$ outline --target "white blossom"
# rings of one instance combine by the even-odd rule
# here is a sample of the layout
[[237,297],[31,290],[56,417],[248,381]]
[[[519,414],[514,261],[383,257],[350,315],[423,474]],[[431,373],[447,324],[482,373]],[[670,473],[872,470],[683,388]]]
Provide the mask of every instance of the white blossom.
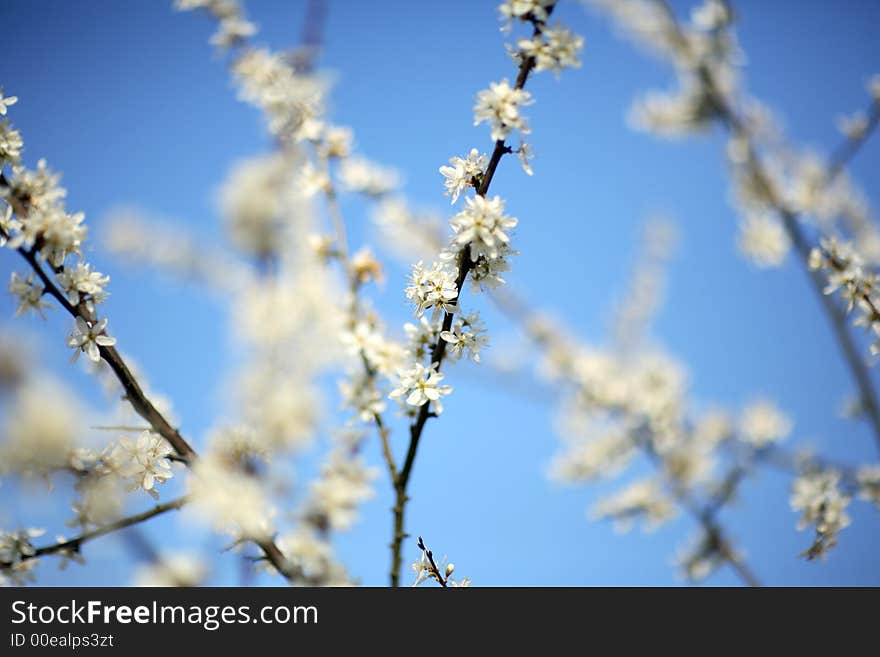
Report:
[[500,82],[490,84],[489,89],[480,91],[477,96],[477,101],[474,108],[474,125],[478,125],[485,121],[490,123],[492,141],[500,141],[506,139],[512,130],[518,130],[524,134],[529,134],[529,129],[525,119],[520,112],[521,107],[531,104],[532,100],[530,93],[524,90],[511,87],[506,78]]
[[583,38],[557,23],[554,27],[545,27],[540,34],[537,34],[530,39],[520,39],[517,43],[521,56],[535,59],[535,71],[551,70],[557,73],[565,68],[574,67],[580,67],[581,63],[578,57],[584,42]]
[[406,297],[416,303],[416,316],[422,316],[428,309],[433,308],[435,317],[441,312],[454,313],[457,309],[458,288],[456,282],[458,271],[444,264],[434,263],[430,269],[426,269],[421,261],[414,266],[410,279],[410,283],[406,289]]
[[792,429],[792,421],[770,401],[757,401],[744,408],[740,420],[740,434],[745,441],[758,448],[764,447],[782,440],[790,434]]
[[168,555],[163,555],[152,563],[138,567],[134,575],[134,586],[141,587],[194,587],[202,585],[207,574],[207,570],[202,560],[196,555],[185,553],[175,553]]
[[803,529],[810,525],[814,526],[816,534],[813,543],[803,555],[809,558],[824,557],[827,551],[836,545],[839,532],[851,523],[846,509],[851,499],[842,493],[839,487],[840,473],[834,470],[826,470],[803,475],[794,480],[790,501],[792,509],[801,513],[798,529]]
[[3,88],[0,86],[0,116],[5,116],[7,113],[7,108],[12,105],[18,102],[18,97],[14,96],[4,96]]
[[495,260],[500,254],[500,247],[508,244],[510,239],[508,231],[517,225],[517,219],[503,215],[505,203],[498,195],[489,200],[481,195],[466,199],[466,208],[451,219],[451,224],[456,234],[454,240],[461,248],[470,244],[470,260],[475,263],[481,255]]
[[445,376],[438,371],[436,363],[427,368],[420,363],[415,363],[411,369],[400,372],[397,387],[390,393],[390,397],[396,399],[404,399],[408,406],[419,407],[431,402],[433,411],[438,415],[442,413],[443,407],[441,401],[442,397],[448,395],[452,392],[452,387],[448,385],[440,385]]
[[170,462],[168,458],[174,451],[170,444],[163,438],[149,431],[143,431],[135,441],[125,437],[121,438],[108,456],[108,461],[119,475],[132,481],[134,487],[142,489],[155,498],[159,498],[155,485],[163,483],[173,476]]
[[458,358],[468,354],[475,362],[480,362],[479,351],[488,342],[488,338],[485,334],[485,329],[477,313],[457,317],[452,324],[451,329],[440,333],[440,337],[449,344],[448,349],[453,357]]
[[856,478],[860,498],[872,503],[880,509],[880,465],[867,465],[859,468],[856,473]]
[[446,195],[452,195],[451,203],[455,204],[461,192],[481,179],[488,165],[488,157],[484,154],[480,154],[478,150],[474,147],[465,158],[455,156],[449,160],[450,166],[441,166],[439,170],[445,179]]
[[766,268],[777,267],[782,264],[790,249],[790,241],[782,225],[776,220],[765,214],[753,214],[748,216],[740,223],[739,249],[758,267]]
[[520,161],[522,168],[527,175],[532,176],[533,174],[533,170],[531,166],[531,161],[534,157],[534,153],[531,144],[524,141],[522,141],[516,152]]
[[399,173],[392,169],[383,167],[359,157],[353,157],[342,160],[339,171],[339,177],[342,187],[348,191],[359,192],[369,196],[378,197],[388,194],[397,188],[401,182]]
[[503,19],[509,21],[514,19],[525,20],[532,18],[542,22],[547,20],[549,8],[555,4],[556,0],[505,0],[499,7],[499,13]]
[[8,120],[2,120],[0,123],[0,166],[5,162],[12,164],[17,164],[20,160],[23,143],[20,133],[9,124]]
[[30,310],[33,310],[45,319],[44,309],[51,308],[51,303],[44,299],[44,286],[35,280],[35,275],[31,273],[24,275],[13,272],[11,276],[9,287],[9,291],[17,300],[16,316],[22,316]]
[[91,265],[81,261],[72,266],[67,266],[55,276],[60,286],[67,294],[71,304],[75,306],[79,304],[83,296],[88,296],[94,303],[102,303],[108,295],[104,288],[109,284],[109,277],[91,269]]
[[41,536],[45,533],[44,529],[32,529],[21,529],[12,532],[0,531],[0,563],[13,565],[17,565],[25,558],[32,558],[36,554],[36,550],[30,539]]
[[99,362],[101,358],[99,347],[110,347],[116,344],[116,339],[105,334],[108,319],[104,318],[94,323],[89,323],[81,317],[77,317],[74,330],[68,338],[68,346],[75,350],[73,360],[75,361],[80,352],[85,352],[91,361]]

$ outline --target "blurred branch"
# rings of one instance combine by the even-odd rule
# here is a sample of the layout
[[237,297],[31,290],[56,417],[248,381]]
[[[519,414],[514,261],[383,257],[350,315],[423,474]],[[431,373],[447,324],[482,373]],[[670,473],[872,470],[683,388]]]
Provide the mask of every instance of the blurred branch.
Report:
[[[110,367],[125,392],[125,398],[136,412],[151,426],[153,431],[167,440],[177,454],[178,459],[191,467],[197,458],[197,454],[190,444],[151,402],[115,347],[98,346],[100,356]],[[44,287],[44,294],[50,294],[74,319],[79,318],[88,321],[93,320],[84,302],[75,308],[56,285],[43,268],[38,259],[38,244],[29,250],[21,246],[16,250],[23,257],[40,279]],[[290,582],[299,574],[298,569],[293,571],[285,558],[273,541],[268,539],[256,542],[272,565]],[[28,214],[29,199],[11,195],[6,197],[19,217],[24,217]],[[0,186],[9,188],[8,180],[0,172]],[[63,271],[63,266],[52,268],[56,274]],[[1,229],[2,237],[8,237]]]
[[[875,443],[880,450],[880,404],[866,364],[848,328],[845,313],[835,300],[824,293],[825,283],[822,274],[809,268],[809,258],[812,246],[798,220],[798,213],[791,209],[776,195],[771,179],[758,155],[753,135],[746,121],[741,118],[722,93],[710,68],[701,62],[696,72],[712,103],[723,126],[731,133],[744,139],[748,145],[749,159],[757,184],[761,187],[769,203],[779,215],[787,232],[799,255],[799,262],[808,276],[812,287],[830,321],[832,330],[858,388],[861,401],[874,434]],[[849,139],[836,150],[824,184],[831,184],[858,151],[880,119],[879,112],[875,102],[872,106],[870,128],[861,139]],[[686,41],[677,19],[668,4],[662,0],[655,0],[665,11],[677,38],[682,42]]]

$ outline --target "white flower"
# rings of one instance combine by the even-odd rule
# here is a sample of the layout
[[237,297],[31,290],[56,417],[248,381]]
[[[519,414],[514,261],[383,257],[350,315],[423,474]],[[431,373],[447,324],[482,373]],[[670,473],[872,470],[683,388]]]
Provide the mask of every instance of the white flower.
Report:
[[159,496],[154,485],[163,483],[174,475],[171,470],[171,464],[167,457],[173,453],[172,447],[164,438],[148,431],[143,431],[135,442],[123,436],[109,454],[108,461],[115,472],[125,478],[132,479],[136,487],[141,488],[155,498]]
[[513,19],[525,20],[532,18],[543,23],[548,17],[548,9],[555,4],[556,0],[505,0],[499,7],[499,13],[503,19],[509,21]]
[[88,295],[95,303],[101,303],[106,299],[107,293],[104,289],[109,282],[109,277],[92,270],[90,264],[83,262],[79,262],[73,267],[67,266],[55,276],[61,288],[68,294],[71,304],[75,306],[80,303],[81,295]]
[[57,381],[42,377],[33,377],[18,387],[5,421],[0,428],[3,438],[0,442],[0,474],[13,472],[30,477],[48,476],[58,470],[66,469],[76,446],[76,441],[82,430],[82,410],[75,397]]
[[470,276],[472,290],[477,291],[484,289],[494,289],[506,282],[502,275],[510,269],[510,264],[507,260],[508,256],[519,254],[505,244],[500,244],[497,253],[497,258],[488,258],[482,255],[472,266]]
[[318,519],[319,526],[327,526],[335,530],[347,530],[352,526],[357,516],[357,506],[374,495],[371,483],[378,473],[376,469],[367,466],[362,456],[353,456],[347,446],[334,449],[327,462],[322,465],[320,477],[311,484],[311,493],[306,514],[308,518]]
[[472,184],[474,180],[479,180],[484,173],[488,163],[488,158],[485,154],[481,154],[475,147],[469,153],[466,158],[454,157],[449,160],[451,166],[443,166],[438,170],[445,178],[446,195],[452,195],[451,203],[454,204],[462,191]]
[[437,370],[437,364],[432,364],[430,368],[426,367],[420,363],[415,363],[411,369],[399,373],[398,386],[390,393],[389,398],[404,398],[407,405],[417,407],[423,406],[427,403],[432,403],[433,411],[439,415],[443,409],[441,401],[441,397],[448,395],[452,392],[452,387],[448,385],[439,385],[445,376]]
[[856,478],[858,485],[860,498],[873,503],[880,508],[880,465],[867,465],[859,468],[856,474]]
[[414,266],[409,285],[406,289],[407,298],[416,303],[416,315],[421,317],[427,309],[434,308],[434,315],[444,312],[453,313],[457,310],[456,302],[458,295],[457,280],[457,270],[442,264],[434,263],[431,269],[425,269],[421,261]]
[[19,132],[10,126],[8,120],[0,121],[0,164],[6,161],[14,165],[19,162],[23,145],[23,141]]
[[520,39],[517,43],[522,57],[535,59],[535,71],[551,70],[557,73],[567,67],[578,67],[582,64],[578,58],[579,53],[583,46],[584,39],[558,24],[552,28],[545,28],[542,33],[536,35],[530,39]]
[[20,222],[15,218],[13,216],[13,210],[11,204],[6,203],[5,207],[0,215],[0,247],[5,246],[9,237],[15,232],[20,230],[21,226]]
[[867,89],[869,93],[872,97],[875,103],[880,103],[880,74],[874,74],[869,80],[867,84]]
[[417,587],[424,581],[434,578],[433,570],[426,552],[423,550],[419,560],[411,564],[411,568],[416,574],[416,578],[411,587]]
[[505,202],[498,195],[490,199],[480,196],[466,199],[467,208],[451,219],[451,224],[456,234],[455,243],[462,247],[470,244],[470,258],[475,263],[482,254],[491,260],[499,257],[499,246],[509,243],[509,237],[506,231],[517,225],[517,219],[503,215]]
[[488,341],[488,337],[484,335],[485,331],[477,313],[457,318],[452,325],[451,330],[441,332],[440,337],[448,343],[450,352],[454,357],[459,358],[466,353],[476,362],[480,362],[479,351]]
[[349,191],[357,192],[376,197],[382,196],[396,189],[400,184],[400,176],[398,172],[392,169],[380,166],[361,158],[352,157],[342,161],[339,172],[340,181],[343,187]]
[[765,214],[750,214],[740,225],[739,248],[756,266],[763,268],[777,267],[782,264],[790,248],[790,241],[782,225],[776,220]]
[[521,89],[512,88],[506,79],[496,83],[490,83],[489,89],[478,92],[474,113],[475,117],[474,126],[486,121],[491,125],[491,138],[495,141],[505,140],[512,130],[517,129],[525,135],[530,131],[524,118],[520,113],[520,107],[531,104],[532,100],[529,93]]
[[45,533],[45,529],[21,529],[13,532],[0,532],[0,563],[7,564],[16,565],[21,562],[23,558],[30,558],[35,555],[36,550],[31,541],[32,538],[39,537]]
[[740,420],[740,431],[743,439],[754,446],[760,448],[782,440],[790,434],[792,429],[792,421],[770,401],[758,401],[749,405],[743,410]]
[[324,133],[324,141],[321,152],[324,157],[333,158],[343,158],[348,157],[351,153],[353,138],[353,133],[350,127],[327,127]]
[[865,134],[868,127],[868,117],[862,112],[858,112],[849,116],[839,116],[836,121],[836,125],[839,131],[847,138],[853,140],[861,139]]
[[811,524],[815,527],[816,535],[813,543],[803,555],[810,559],[821,557],[837,543],[837,534],[851,522],[845,510],[851,500],[839,490],[840,472],[828,470],[803,475],[794,481],[790,501],[793,510],[801,512],[798,529],[803,529]]
[[12,272],[9,288],[10,293],[17,298],[18,304],[15,314],[17,316],[23,315],[30,310],[34,310],[45,320],[44,309],[52,306],[43,298],[44,288],[42,284],[35,281],[33,273],[23,276],[17,273]]
[[192,509],[198,516],[211,523],[217,530],[225,532],[237,539],[265,540],[273,534],[272,521],[274,510],[259,481],[227,463],[221,456],[209,453],[200,458],[194,465],[187,482],[192,501]]
[[613,519],[615,530],[623,532],[631,528],[636,518],[642,518],[646,521],[645,530],[650,531],[658,527],[675,515],[676,507],[663,491],[659,482],[652,479],[644,479],[632,483],[622,490],[603,499],[594,505],[590,515],[597,519]]
[[719,0],[706,0],[703,4],[692,9],[691,14],[691,18],[694,25],[698,28],[704,31],[712,31],[720,28],[729,23],[731,19],[730,12],[726,3]]
[[200,585],[207,574],[207,569],[201,559],[194,555],[182,553],[178,553],[167,556],[163,556],[153,563],[138,567],[134,576],[134,586],[141,587],[195,587]]
[[318,193],[325,193],[332,189],[331,181],[328,175],[323,171],[317,168],[310,162],[306,162],[302,168],[299,177],[299,184],[303,194],[307,196],[313,196]]
[[256,25],[239,16],[224,16],[220,22],[217,30],[210,39],[211,44],[220,48],[229,48],[256,34],[257,29]]
[[17,103],[18,99],[16,96],[10,96],[4,97],[3,90],[0,86],[0,116],[5,116],[7,113],[7,109],[8,107]]
[[534,153],[531,144],[523,141],[520,146],[516,151],[523,169],[527,175],[532,176],[533,174],[533,170],[530,163],[534,157]]
[[354,410],[361,422],[371,423],[387,408],[381,392],[377,389],[373,378],[359,370],[348,379],[339,382],[339,388],[343,401],[343,407]]
[[109,347],[116,344],[116,339],[104,334],[108,319],[105,318],[91,325],[81,317],[77,317],[74,332],[68,337],[68,346],[76,350],[72,360],[75,361],[81,351],[86,353],[93,362],[99,362],[101,358],[99,346]]

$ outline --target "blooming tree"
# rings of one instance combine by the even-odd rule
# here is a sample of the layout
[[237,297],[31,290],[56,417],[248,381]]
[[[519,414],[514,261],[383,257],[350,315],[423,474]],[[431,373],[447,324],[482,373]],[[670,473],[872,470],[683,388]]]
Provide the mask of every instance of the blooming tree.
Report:
[[[110,278],[88,261],[88,226],[82,213],[68,210],[60,176],[42,158],[28,166],[22,135],[15,129],[16,96],[0,95],[0,248],[23,266],[8,282],[18,315],[65,312],[72,327],[65,344],[107,392],[106,409],[93,409],[12,340],[0,342],[0,379],[6,412],[0,452],[0,475],[17,486],[72,486],[72,534],[47,540],[44,528],[10,528],[0,532],[0,582],[34,582],[43,567],[88,559],[88,543],[178,510],[220,534],[250,569],[263,569],[296,585],[347,585],[358,581],[334,551],[334,534],[350,529],[378,485],[391,485],[388,584],[406,584],[404,562],[413,560],[414,585],[467,586],[471,581],[435,555],[418,533],[443,546],[429,519],[408,516],[412,479],[423,464],[419,449],[456,399],[457,360],[508,378],[513,370],[550,391],[561,446],[549,469],[554,480],[577,485],[632,475],[591,507],[591,515],[625,529],[636,524],[655,528],[684,513],[699,527],[675,559],[684,577],[696,582],[727,566],[747,586],[762,582],[720,515],[757,471],[768,466],[791,471],[792,524],[811,531],[803,555],[822,558],[842,539],[855,498],[880,507],[880,465],[843,463],[781,445],[794,433],[794,420],[769,399],[757,398],[738,411],[700,410],[691,397],[685,364],[647,336],[663,294],[665,268],[677,240],[668,221],[650,222],[626,293],[616,307],[609,343],[590,345],[507,283],[518,253],[530,247],[516,238],[517,225],[549,219],[521,215],[492,187],[497,168],[519,164],[525,186],[533,172],[529,79],[580,66],[585,39],[565,26],[563,14],[581,7],[553,0],[506,0],[498,7],[511,61],[507,71],[484,70],[491,81],[474,95],[473,123],[487,129],[486,141],[459,152],[438,167],[437,192],[450,198],[449,220],[417,211],[404,195],[401,174],[358,153],[353,129],[332,122],[330,78],[318,68],[320,43],[317,26],[296,51],[274,51],[259,44],[259,32],[237,0],[175,0],[176,9],[207,13],[216,27],[210,41],[222,56],[239,99],[257,108],[272,139],[273,151],[236,163],[219,194],[231,249],[217,252],[176,229],[127,210],[115,213],[105,245],[128,261],[179,275],[228,303],[241,357],[228,383],[232,402],[206,438],[197,443],[180,431],[171,403],[150,388],[101,309],[112,289]],[[866,111],[840,122],[844,142],[828,159],[787,144],[767,108],[744,89],[732,6],[722,0],[705,0],[682,19],[661,0],[593,0],[589,3],[673,65],[678,86],[670,93],[647,93],[629,113],[634,127],[664,136],[682,136],[720,126],[728,135],[724,156],[741,222],[738,249],[759,268],[779,267],[792,249],[818,295],[859,393],[854,408],[880,441],[880,410],[865,351],[849,325],[849,314],[880,342],[879,233],[863,195],[845,169],[880,120],[880,77],[869,81]],[[412,271],[406,281],[390,281],[413,314],[401,327],[383,317],[370,297],[387,269],[370,245],[353,245],[341,200],[356,195],[371,205],[377,237]],[[135,584],[194,585],[204,581],[211,557],[140,544],[144,563],[132,577]],[[484,356],[494,326],[479,316],[487,305],[499,310],[526,336],[525,358],[512,364]],[[294,483],[294,466],[320,434],[333,438],[312,481]],[[320,403],[327,378],[334,380],[340,414],[327,414]],[[380,445],[381,461],[370,463],[364,448],[372,440]],[[182,481],[179,497],[167,496],[168,482]],[[310,3],[312,21],[319,23],[321,3]],[[137,500],[147,508],[130,515],[130,500]]]

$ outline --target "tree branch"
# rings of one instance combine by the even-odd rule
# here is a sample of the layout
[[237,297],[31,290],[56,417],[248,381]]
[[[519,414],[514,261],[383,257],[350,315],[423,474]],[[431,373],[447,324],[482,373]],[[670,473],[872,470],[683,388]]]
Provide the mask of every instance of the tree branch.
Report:
[[[182,508],[189,501],[185,496],[162,504],[159,504],[148,510],[102,526],[90,531],[85,532],[74,538],[50,545],[37,548],[32,555],[22,555],[21,561],[33,559],[46,555],[62,552],[70,554],[79,554],[83,544],[105,535],[140,523],[170,511]],[[13,567],[14,563],[4,562],[0,564],[0,569]]]
[[[407,535],[404,529],[404,519],[406,504],[408,500],[407,490],[419,445],[426,422],[432,415],[430,408],[431,404],[425,404],[420,407],[416,418],[410,427],[410,439],[404,462],[394,483],[395,491],[395,498],[393,526],[391,572],[391,586],[399,586],[402,557],[402,544]],[[488,192],[496,170],[503,156],[513,151],[503,139],[496,142],[485,172],[480,178],[475,194],[485,197]],[[453,322],[453,314],[446,311],[438,337],[431,353],[431,364],[436,363],[438,372],[445,357],[447,342],[439,335],[450,330]],[[470,246],[466,245],[457,254],[458,275],[456,281],[456,299],[460,298],[463,287],[472,266],[470,254]],[[514,89],[523,89],[536,63],[533,57],[523,57],[519,67]],[[537,21],[533,21],[535,36],[540,35],[544,25]],[[555,3],[546,8],[548,16],[553,12]]]

